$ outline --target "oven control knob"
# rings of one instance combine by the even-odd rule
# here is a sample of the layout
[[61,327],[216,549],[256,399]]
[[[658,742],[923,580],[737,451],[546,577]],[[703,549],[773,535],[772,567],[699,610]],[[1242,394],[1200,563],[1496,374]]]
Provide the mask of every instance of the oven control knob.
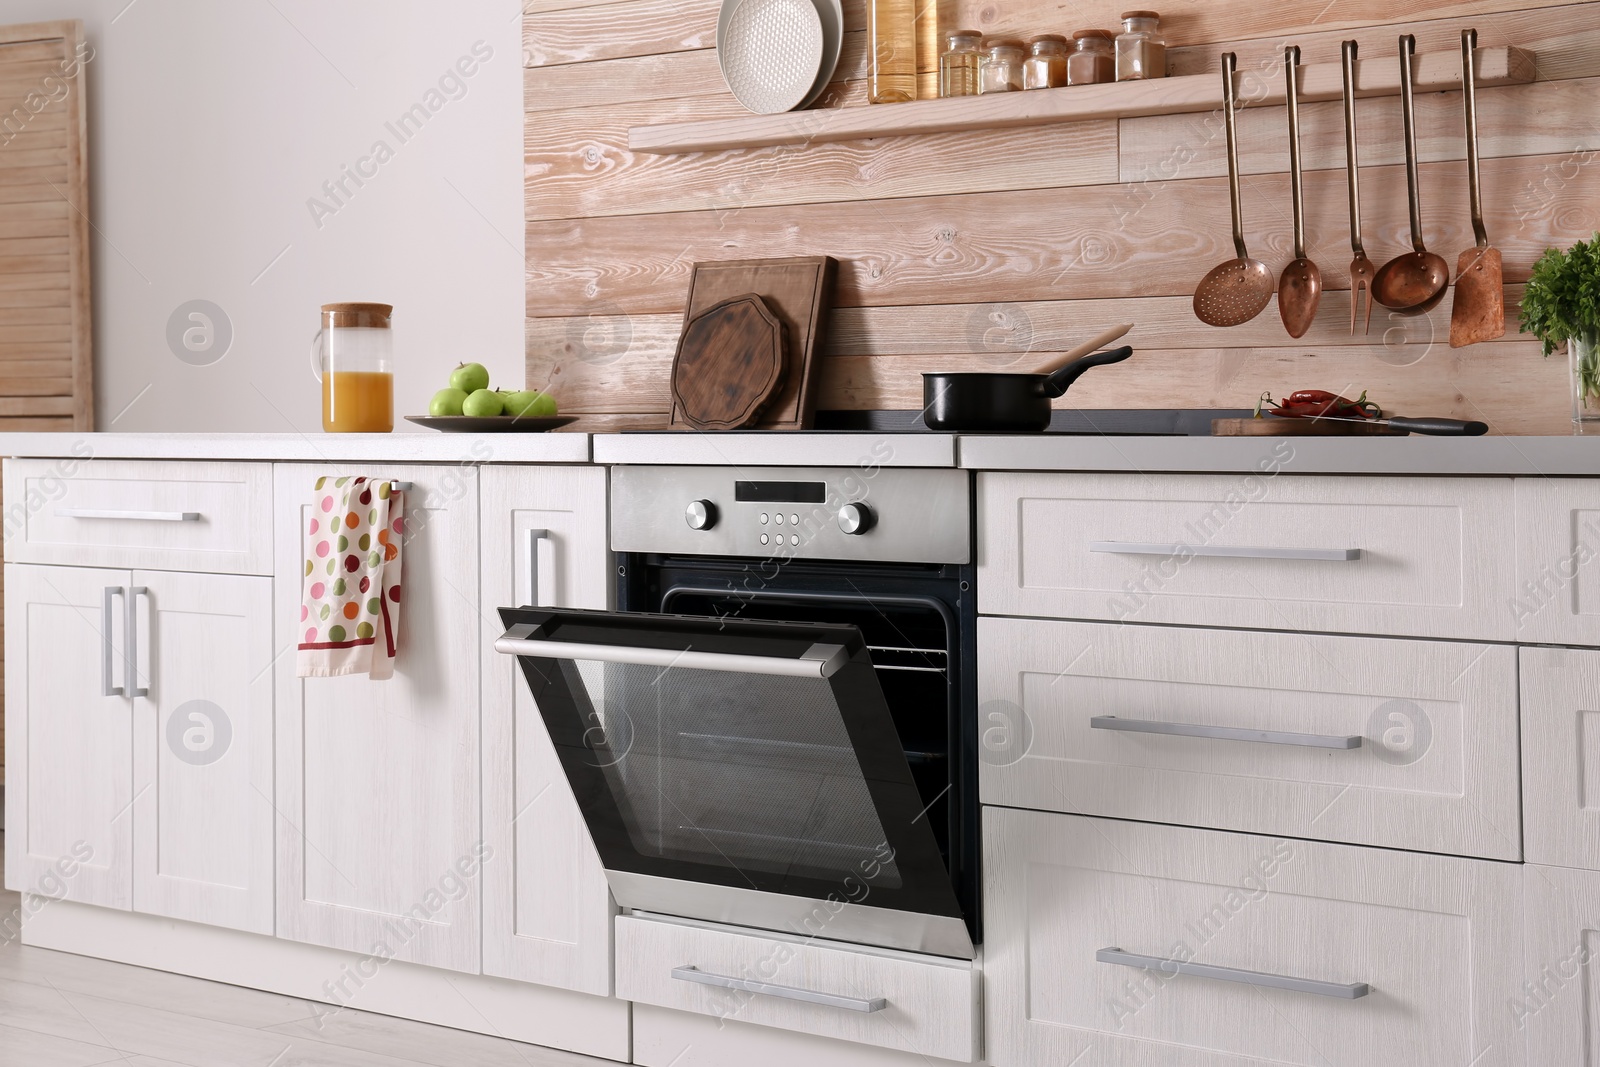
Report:
[[837,521],[840,530],[847,535],[860,535],[866,533],[875,523],[875,514],[865,503],[849,503],[842,506],[838,512]]
[[706,499],[692,501],[686,508],[685,519],[690,528],[699,531],[705,531],[710,529],[716,524],[718,516],[717,506],[711,501]]

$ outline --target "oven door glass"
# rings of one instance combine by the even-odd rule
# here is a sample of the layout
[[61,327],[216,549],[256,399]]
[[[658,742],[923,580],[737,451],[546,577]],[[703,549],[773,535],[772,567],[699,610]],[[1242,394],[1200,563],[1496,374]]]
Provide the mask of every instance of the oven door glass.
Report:
[[971,958],[971,942],[864,640],[854,626],[567,610],[501,609],[506,631],[495,648],[517,657],[621,906]]

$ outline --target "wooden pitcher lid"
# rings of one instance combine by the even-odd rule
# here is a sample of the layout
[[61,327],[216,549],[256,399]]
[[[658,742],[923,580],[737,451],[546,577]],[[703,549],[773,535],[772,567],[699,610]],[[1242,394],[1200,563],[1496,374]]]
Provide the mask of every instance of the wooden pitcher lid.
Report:
[[393,310],[392,305],[369,302],[340,302],[321,305],[324,327],[360,327],[388,329]]

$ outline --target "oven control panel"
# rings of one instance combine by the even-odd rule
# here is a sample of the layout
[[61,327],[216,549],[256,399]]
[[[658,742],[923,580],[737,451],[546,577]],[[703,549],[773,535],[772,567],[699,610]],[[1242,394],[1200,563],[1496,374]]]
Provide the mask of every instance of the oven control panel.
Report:
[[962,564],[972,562],[972,498],[970,473],[962,470],[867,467],[746,468],[679,466],[616,466],[611,471],[611,550],[784,559],[795,558]]

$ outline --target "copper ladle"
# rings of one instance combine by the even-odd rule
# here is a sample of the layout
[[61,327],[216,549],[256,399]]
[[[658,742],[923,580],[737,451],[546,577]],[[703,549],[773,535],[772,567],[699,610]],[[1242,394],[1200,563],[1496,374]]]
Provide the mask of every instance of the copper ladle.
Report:
[[1291,45],[1285,49],[1286,99],[1290,144],[1290,163],[1295,259],[1288,264],[1280,276],[1278,287],[1278,301],[1281,319],[1291,337],[1299,338],[1308,331],[1315,317],[1322,292],[1322,278],[1319,267],[1306,256],[1302,181],[1299,139],[1298,89],[1297,76],[1300,58],[1300,47]]
[[1415,37],[1407,33],[1399,38],[1401,70],[1402,106],[1409,199],[1410,225],[1413,250],[1396,257],[1382,267],[1374,279],[1372,293],[1379,304],[1405,315],[1421,315],[1436,306],[1448,288],[1450,275],[1448,264],[1442,257],[1426,250],[1422,235],[1413,93],[1413,59],[1415,52]]
[[1256,317],[1271,300],[1274,285],[1271,273],[1263,262],[1249,257],[1243,235],[1235,111],[1236,54],[1230,52],[1222,55],[1222,67],[1233,237],[1236,256],[1212,269],[1197,286],[1193,299],[1193,310],[1199,320],[1211,326],[1228,327],[1240,325]]

